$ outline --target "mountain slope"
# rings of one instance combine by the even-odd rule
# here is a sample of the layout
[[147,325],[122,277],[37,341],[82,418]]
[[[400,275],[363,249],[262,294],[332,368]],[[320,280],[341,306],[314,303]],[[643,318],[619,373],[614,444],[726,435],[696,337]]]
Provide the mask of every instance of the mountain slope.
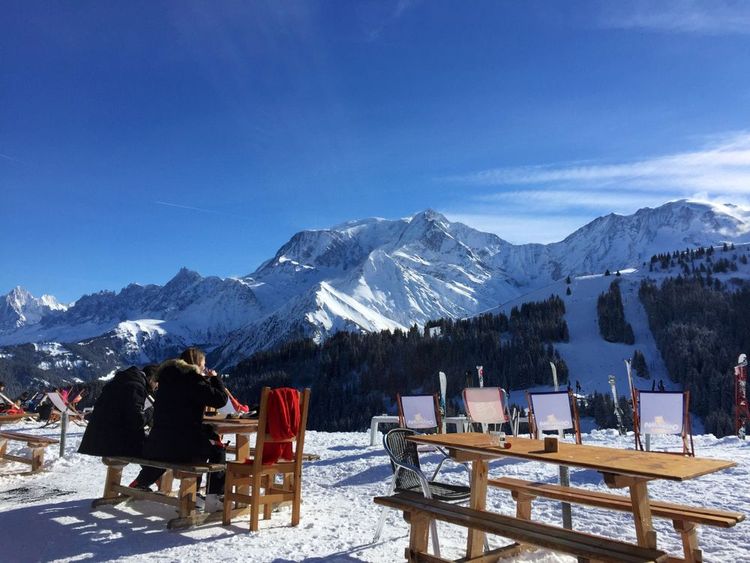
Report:
[[367,219],[348,222],[329,229],[298,232],[253,273],[238,279],[205,277],[184,268],[164,286],[131,284],[118,293],[104,292],[85,296],[66,309],[47,296],[38,300],[19,287],[6,296],[0,314],[0,345],[5,347],[31,342],[81,343],[98,342],[109,360],[91,362],[97,369],[130,361],[159,361],[182,345],[197,344],[209,349],[218,365],[231,365],[256,350],[268,348],[291,338],[309,336],[320,341],[339,329],[368,331],[409,327],[439,317],[464,318],[553,285],[568,275],[576,276],[631,267],[639,268],[655,253],[691,247],[750,241],[750,211],[737,206],[678,201],[653,209],[645,208],[629,216],[609,215],[594,220],[558,243],[513,245],[496,236],[450,221],[432,209],[401,220]]

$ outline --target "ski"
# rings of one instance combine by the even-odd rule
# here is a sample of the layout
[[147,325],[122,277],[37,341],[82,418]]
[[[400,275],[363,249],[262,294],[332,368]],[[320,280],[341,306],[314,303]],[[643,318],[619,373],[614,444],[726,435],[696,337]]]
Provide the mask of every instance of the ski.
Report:
[[439,406],[442,418],[446,416],[446,399],[447,379],[446,374],[440,370],[439,375],[439,388],[440,392],[439,399]]
[[551,367],[553,379],[554,388],[556,392],[559,391],[559,387],[558,380],[557,372],[555,364],[553,362],[549,362]]
[[618,427],[619,434],[622,436],[626,435],[626,432],[623,421],[623,414],[618,401],[616,387],[615,385],[616,379],[614,375],[611,375],[607,378],[611,388],[614,404],[614,411],[616,416]]
[[479,386],[480,388],[484,386],[484,381],[483,366],[479,365],[475,367],[477,368]]

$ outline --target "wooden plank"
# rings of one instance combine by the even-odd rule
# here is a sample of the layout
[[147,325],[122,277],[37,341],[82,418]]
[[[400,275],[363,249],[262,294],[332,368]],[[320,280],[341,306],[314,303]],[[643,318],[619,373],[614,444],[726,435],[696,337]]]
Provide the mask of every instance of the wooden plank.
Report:
[[172,506],[179,507],[180,501],[178,498],[165,495],[164,494],[126,486],[120,484],[111,486],[111,491],[129,497],[142,500],[147,500]]
[[461,558],[456,560],[455,563],[493,563],[500,560],[508,558],[517,558],[521,553],[538,549],[534,546],[521,544],[515,542],[508,545],[488,551],[477,557],[473,558]]
[[[504,477],[496,479],[489,479],[488,485],[520,493],[525,493],[554,500],[598,507],[612,510],[632,512],[631,499],[623,495],[607,493],[572,487],[563,487],[553,484],[526,481],[522,479]],[[731,527],[744,520],[746,516],[738,512],[724,511],[716,509],[670,503],[651,499],[650,503],[652,515],[656,517],[671,519],[682,519],[700,524],[722,527]]]
[[196,464],[190,463],[182,463],[152,460],[139,458],[123,457],[103,457],[102,460],[105,465],[120,465],[135,464],[166,469],[170,469],[174,471],[180,471],[186,473],[199,474],[222,471],[226,468],[225,464],[217,463]]
[[0,437],[17,441],[25,441],[28,443],[42,445],[58,444],[59,440],[43,436],[6,431],[0,431]]
[[25,414],[4,415],[0,415],[0,425],[5,424],[14,423],[30,415],[23,413]]
[[531,544],[544,548],[592,559],[604,561],[665,561],[668,555],[657,549],[645,548],[619,541],[561,528],[542,523],[523,520],[510,516],[485,511],[481,512],[468,508],[442,502],[407,493],[399,493],[389,497],[375,497],[374,502],[398,510],[402,510],[413,513],[421,511],[436,519],[469,528],[476,528],[488,533],[503,536],[524,544]]
[[22,463],[30,465],[33,463],[31,458],[18,456],[5,453],[7,454],[3,454],[2,458],[6,460],[11,461]]
[[[461,451],[467,454],[497,458],[510,457],[585,468],[644,478],[682,481],[736,466],[734,461],[666,455],[656,452],[647,452],[561,442],[557,452],[544,452],[543,441],[517,437],[508,437],[505,441],[511,445],[507,450],[492,444],[488,435],[481,433],[454,433],[410,436],[406,439],[416,443],[440,446],[456,452]],[[463,460],[476,459],[469,456],[464,456]]]

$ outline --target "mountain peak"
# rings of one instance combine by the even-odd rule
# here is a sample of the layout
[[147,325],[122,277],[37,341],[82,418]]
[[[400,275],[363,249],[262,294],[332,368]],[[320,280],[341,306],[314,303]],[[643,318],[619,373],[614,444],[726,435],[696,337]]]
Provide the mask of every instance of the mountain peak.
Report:
[[450,225],[450,222],[445,216],[431,208],[425,210],[414,215],[410,220],[410,222],[426,221],[427,222],[437,222],[441,223],[445,225]]

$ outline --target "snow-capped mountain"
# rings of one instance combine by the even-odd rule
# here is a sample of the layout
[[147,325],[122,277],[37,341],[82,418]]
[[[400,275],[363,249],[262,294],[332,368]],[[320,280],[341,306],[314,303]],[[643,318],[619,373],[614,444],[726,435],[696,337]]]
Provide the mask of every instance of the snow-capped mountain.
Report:
[[131,284],[118,293],[105,292],[84,296],[67,309],[48,296],[37,300],[19,287],[9,293],[0,312],[0,346],[32,342],[79,343],[73,353],[80,355],[85,347],[98,348],[115,363],[157,361],[184,345],[198,344],[212,350],[214,361],[228,366],[257,350],[271,347],[290,338],[305,336],[321,339],[338,330],[375,330],[403,328],[438,317],[459,318],[474,315],[570,276],[642,266],[653,254],[691,247],[750,241],[750,210],[736,206],[677,201],[654,209],[645,208],[629,216],[610,215],[598,218],[558,243],[513,245],[493,234],[480,232],[431,210],[400,220],[368,219],[349,222],[332,228],[299,232],[253,273],[238,279],[205,277],[184,268],[164,286]]
[[67,306],[58,302],[53,296],[43,295],[39,298],[35,298],[24,288],[17,286],[6,295],[0,303],[0,334],[12,331],[24,326],[36,324],[45,316],[54,311],[65,311]]

